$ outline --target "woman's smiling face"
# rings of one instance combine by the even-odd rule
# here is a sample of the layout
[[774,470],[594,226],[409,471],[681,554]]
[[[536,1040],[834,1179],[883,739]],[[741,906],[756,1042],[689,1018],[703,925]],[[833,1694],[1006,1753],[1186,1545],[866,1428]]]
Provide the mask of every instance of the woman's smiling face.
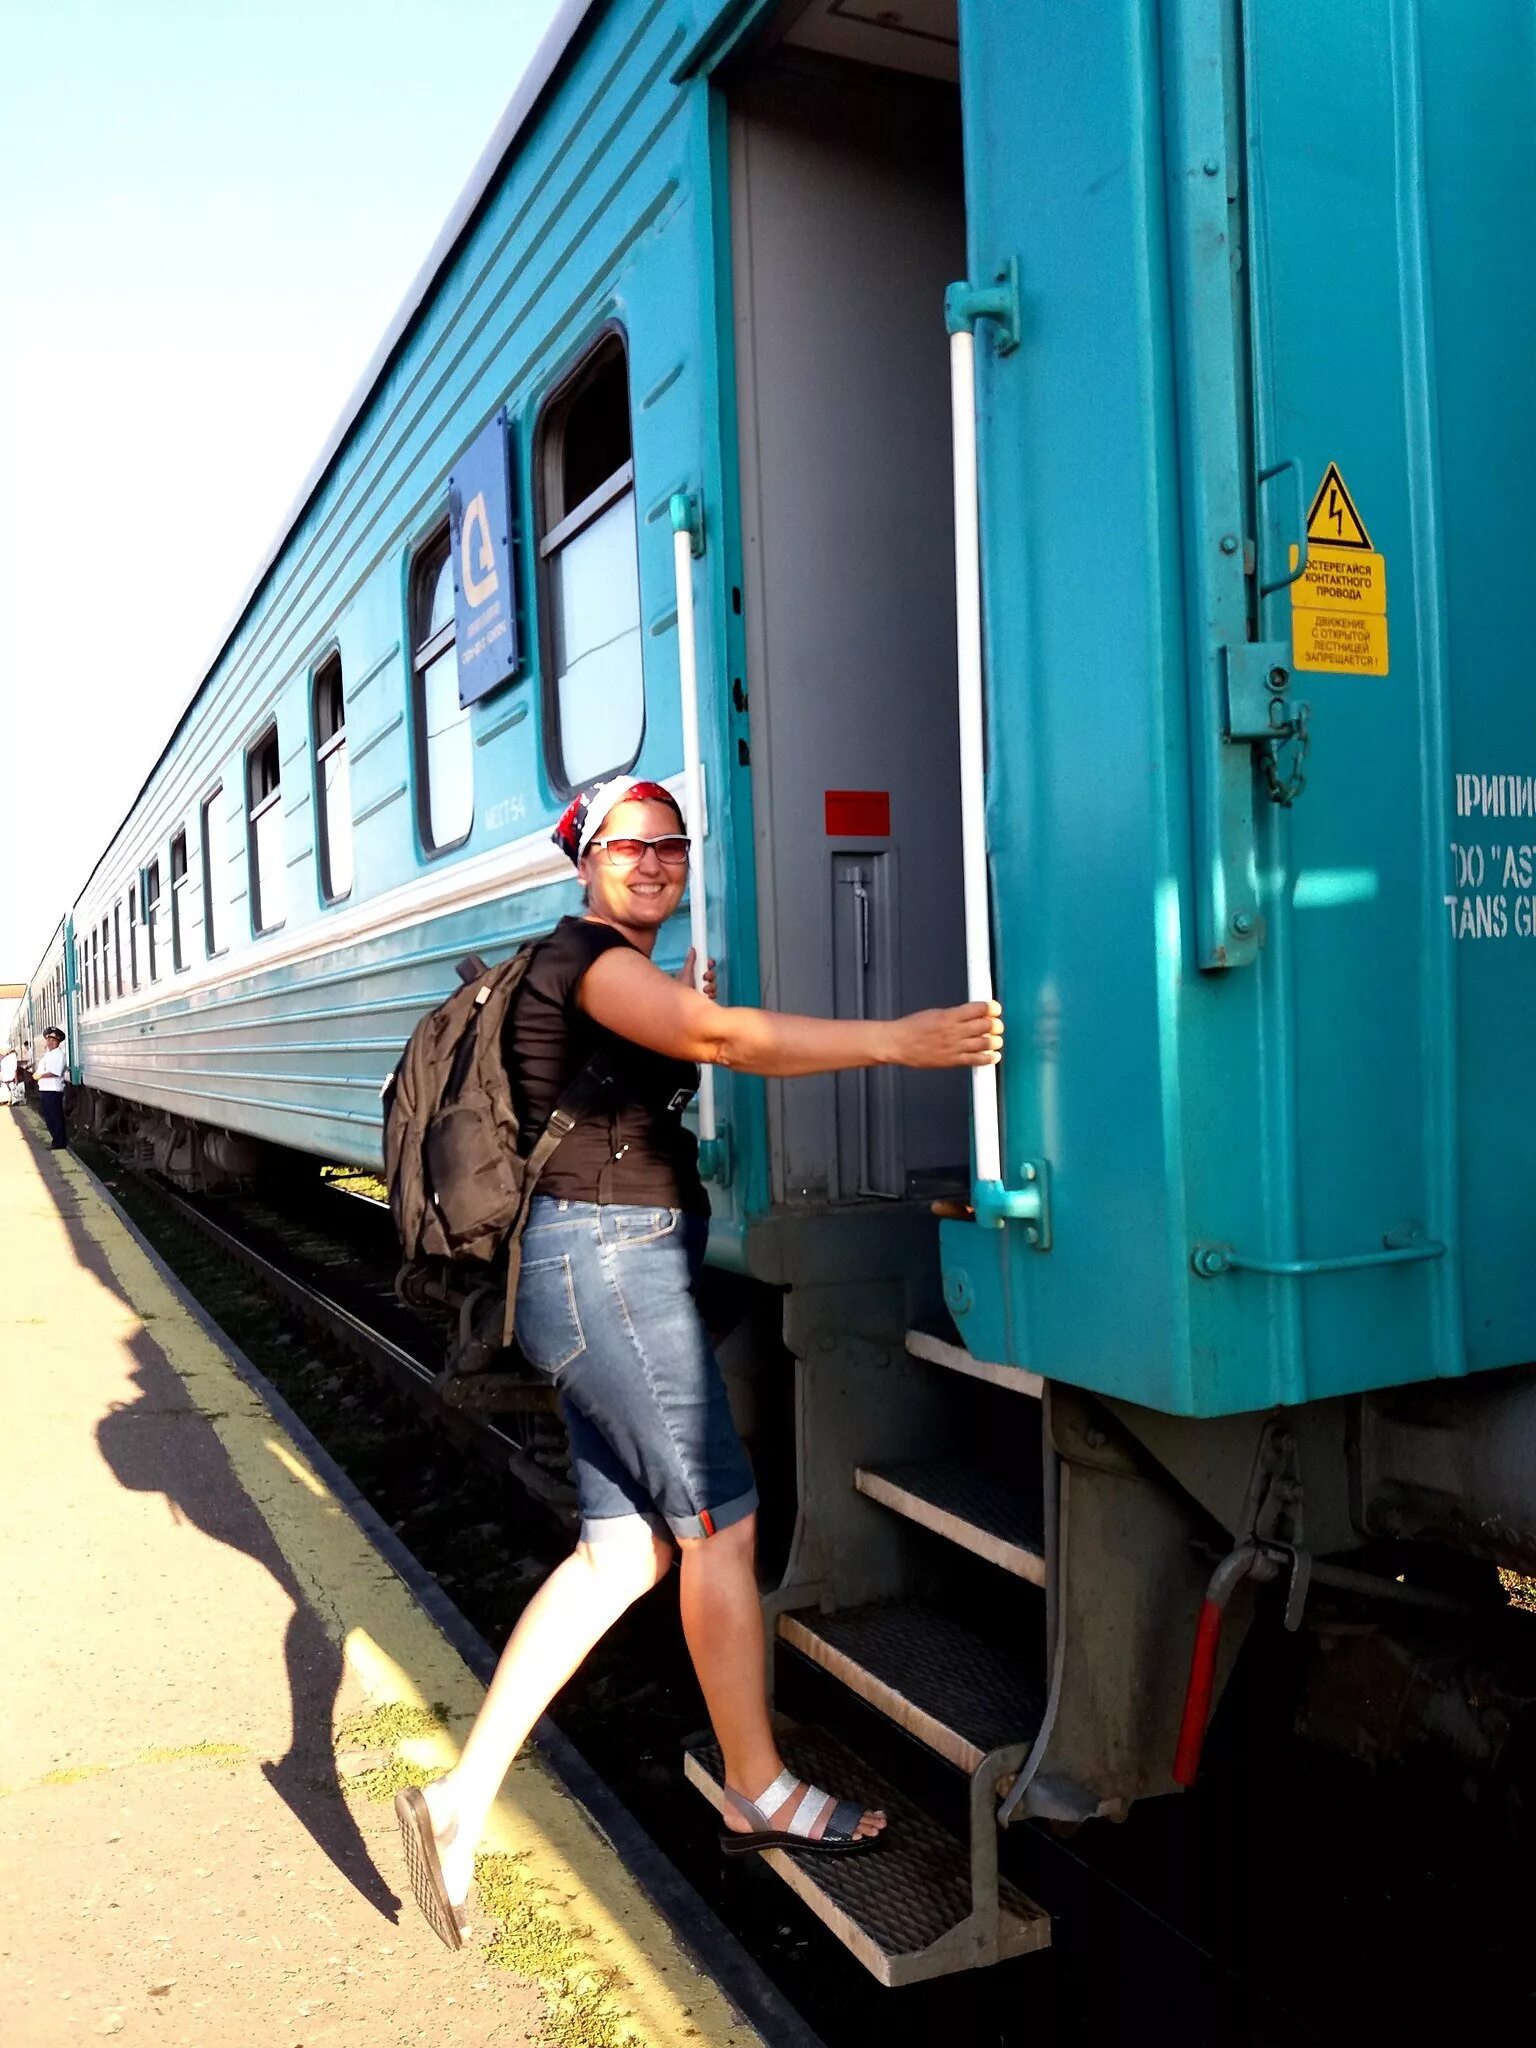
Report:
[[[654,934],[679,906],[687,884],[687,863],[674,865],[662,862],[653,847],[647,847],[637,863],[614,864],[605,847],[594,842],[577,866],[586,889],[589,912],[605,921],[638,933]],[[679,815],[670,805],[654,800],[627,800],[616,805],[605,817],[594,838],[598,842],[627,838],[652,839],[683,836]]]

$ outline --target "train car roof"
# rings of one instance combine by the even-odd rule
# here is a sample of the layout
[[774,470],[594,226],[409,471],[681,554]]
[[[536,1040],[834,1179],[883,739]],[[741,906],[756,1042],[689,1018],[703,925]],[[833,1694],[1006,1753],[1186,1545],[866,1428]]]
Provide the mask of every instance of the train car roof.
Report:
[[299,491],[210,654],[197,683],[161,749],[72,903],[79,905],[138,802],[153,779],[298,524],[308,510],[421,310],[427,303],[588,16],[601,4],[601,0],[562,0],[524,72],[498,124]]

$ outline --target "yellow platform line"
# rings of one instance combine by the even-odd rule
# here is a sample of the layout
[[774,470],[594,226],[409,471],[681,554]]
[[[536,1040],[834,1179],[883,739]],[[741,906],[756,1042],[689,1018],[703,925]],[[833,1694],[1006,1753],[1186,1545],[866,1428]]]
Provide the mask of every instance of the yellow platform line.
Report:
[[[407,1710],[411,1724],[428,1728],[396,1745],[414,1777],[446,1769],[458,1752],[453,1730],[473,1718],[484,1688],[215,1340],[167,1285],[87,1169],[70,1154],[56,1160],[78,1197],[80,1226],[98,1247],[117,1284],[222,1444],[241,1487],[250,1495],[329,1634],[340,1645],[372,1708]],[[608,2048],[634,2041],[646,2048],[760,2048],[760,2035],[735,2016],[718,1987],[696,1969],[596,1826],[535,1753],[527,1753],[513,1768],[488,1828],[482,1885],[505,1924],[490,1953],[539,1986],[563,2044]],[[446,1726],[431,1727],[438,1707],[446,1708]]]

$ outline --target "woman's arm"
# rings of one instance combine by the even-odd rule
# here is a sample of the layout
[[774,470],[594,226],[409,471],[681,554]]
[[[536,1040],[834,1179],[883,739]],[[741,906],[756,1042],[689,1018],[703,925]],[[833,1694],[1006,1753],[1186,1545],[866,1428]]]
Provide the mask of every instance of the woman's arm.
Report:
[[720,1007],[660,971],[633,948],[614,947],[596,960],[579,982],[578,1003],[585,1012],[614,1033],[663,1055],[770,1076],[785,1077],[882,1065],[934,1068],[997,1063],[1004,1032],[999,1005],[978,1003],[920,1012],[886,1022],[826,1020],[741,1007]]

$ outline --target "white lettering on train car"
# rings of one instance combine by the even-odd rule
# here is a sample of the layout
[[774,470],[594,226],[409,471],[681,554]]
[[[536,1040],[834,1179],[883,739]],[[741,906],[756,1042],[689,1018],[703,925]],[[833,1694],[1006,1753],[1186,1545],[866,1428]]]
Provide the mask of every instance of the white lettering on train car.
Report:
[[[1453,939],[1462,942],[1536,937],[1536,841],[1490,837],[1450,842],[1450,891],[1442,899]],[[1459,819],[1536,818],[1536,774],[1466,772],[1454,774],[1455,813]]]

